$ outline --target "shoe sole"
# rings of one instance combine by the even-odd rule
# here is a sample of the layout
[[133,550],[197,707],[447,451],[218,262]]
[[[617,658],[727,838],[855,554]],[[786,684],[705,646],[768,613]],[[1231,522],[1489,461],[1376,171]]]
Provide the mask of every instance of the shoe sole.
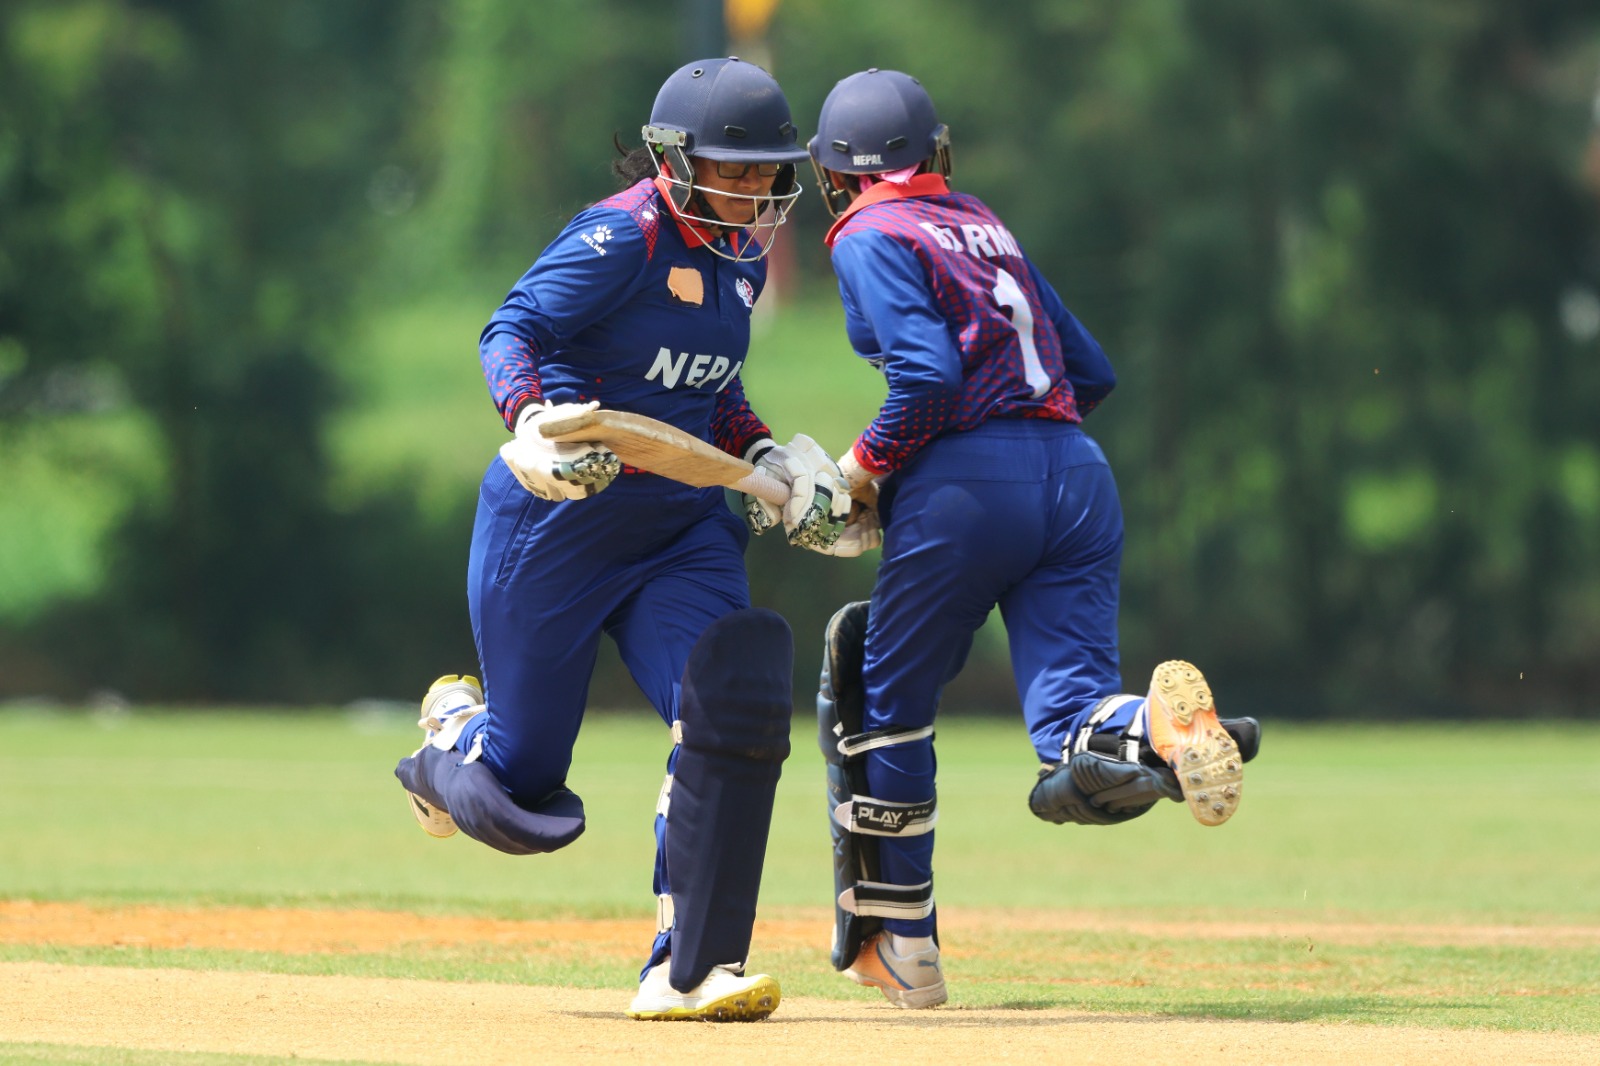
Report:
[[781,990],[775,979],[767,978],[757,981],[748,989],[694,1006],[676,1006],[660,1010],[642,1010],[631,1008],[626,1011],[627,1016],[635,1020],[652,1021],[683,1021],[738,1022],[759,1021],[771,1015],[781,1003]]
[[428,835],[440,839],[448,838],[459,830],[449,815],[436,809],[414,794],[406,792],[411,811],[419,825]]
[[1210,689],[1200,671],[1187,661],[1175,660],[1157,665],[1152,675],[1149,706],[1149,742],[1158,755],[1172,768],[1193,817],[1204,826],[1217,826],[1227,821],[1237,810],[1242,792],[1242,761],[1236,742],[1219,724]]

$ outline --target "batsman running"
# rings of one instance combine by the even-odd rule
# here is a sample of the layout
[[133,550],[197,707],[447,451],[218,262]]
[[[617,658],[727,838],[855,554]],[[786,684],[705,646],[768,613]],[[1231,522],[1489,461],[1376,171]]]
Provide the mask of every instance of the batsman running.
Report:
[[827,235],[853,350],[885,374],[889,391],[880,411],[839,463],[850,488],[876,483],[884,549],[870,601],[844,606],[829,623],[819,697],[820,742],[827,762],[836,874],[835,968],[905,1008],[932,1007],[947,1000],[937,937],[932,856],[937,809],[933,726],[941,689],[962,669],[976,631],[997,604],[1004,619],[1024,718],[1041,767],[1028,801],[1033,813],[1050,823],[1112,824],[1138,817],[1163,798],[1180,799],[1203,825],[1219,825],[1236,812],[1244,763],[1256,753],[1260,730],[1253,719],[1220,721],[1202,672],[1181,660],[1156,666],[1147,697],[1121,693],[1117,620],[1123,521],[1113,476],[1099,445],[1082,431],[1081,420],[1112,391],[1116,379],[1106,355],[1031,262],[1014,234],[978,198],[950,190],[950,138],[922,84],[904,73],[873,68],[840,81],[826,98],[809,150],[827,207],[836,220]]
[[[496,407],[513,435],[483,477],[469,556],[467,597],[483,680],[450,674],[436,681],[421,704],[425,744],[396,768],[418,822],[435,837],[464,834],[511,855],[549,852],[570,845],[585,829],[583,804],[566,784],[601,635],[610,634],[637,684],[672,732],[666,779],[655,811],[657,930],[627,1015],[639,1020],[752,1020],[767,1017],[780,1003],[775,979],[745,973],[776,784],[789,747],[793,657],[790,631],[779,615],[751,607],[744,557],[749,532],[782,526],[791,544],[834,554],[859,551],[866,530],[840,540],[850,505],[832,460],[803,435],[780,447],[746,401],[740,375],[749,355],[750,317],[766,278],[765,255],[800,189],[795,168],[805,158],[781,87],[760,67],[730,57],[693,62],[672,73],[659,90],[639,147],[614,164],[624,190],[579,213],[518,281],[480,336],[481,363]],[[790,488],[781,507],[748,498],[744,521],[729,510],[721,488],[696,488],[624,466],[602,443],[548,441],[539,426],[597,406],[652,417],[755,464]]]

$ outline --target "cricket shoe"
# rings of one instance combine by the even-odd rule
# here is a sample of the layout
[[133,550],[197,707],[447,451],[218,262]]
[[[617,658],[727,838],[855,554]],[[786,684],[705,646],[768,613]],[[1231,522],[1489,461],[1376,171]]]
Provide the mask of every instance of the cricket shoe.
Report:
[[[433,682],[423,700],[418,725],[425,730],[424,747],[431,746],[448,751],[470,719],[485,709],[481,687],[477,679],[469,675],[444,675]],[[457,827],[448,812],[416,794],[407,792],[409,804],[414,817],[426,833],[438,838],[447,838],[457,832]]]
[[893,935],[885,932],[868,939],[862,946],[855,960],[842,972],[858,984],[879,989],[893,1006],[910,1009],[927,1008],[945,1003],[948,998],[939,958],[939,950],[930,937],[899,939],[926,942],[926,947],[906,945],[910,949],[904,954],[898,953]]
[[1210,689],[1200,671],[1188,662],[1176,660],[1160,664],[1153,672],[1146,710],[1148,717],[1146,737],[1153,750],[1171,769],[1194,818],[1205,826],[1221,825],[1235,813],[1240,802],[1243,760],[1236,739],[1219,723]]
[[781,993],[778,981],[767,975],[745,976],[726,966],[715,966],[698,986],[687,992],[680,992],[671,986],[669,979],[670,963],[670,958],[648,970],[627,1012],[628,1017],[638,1020],[662,1021],[681,1020],[724,1022],[761,1020],[773,1013],[780,1003]]

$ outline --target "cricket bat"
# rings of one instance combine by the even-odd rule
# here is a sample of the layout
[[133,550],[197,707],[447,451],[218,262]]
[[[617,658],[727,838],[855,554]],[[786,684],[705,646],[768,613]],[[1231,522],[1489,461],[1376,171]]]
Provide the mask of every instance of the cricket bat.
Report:
[[599,409],[559,418],[545,419],[538,428],[545,439],[568,442],[596,442],[604,444],[624,463],[695,487],[719,486],[728,487],[780,506],[788,500],[790,494],[787,485],[736,456],[730,455],[688,433],[659,420],[633,413]]

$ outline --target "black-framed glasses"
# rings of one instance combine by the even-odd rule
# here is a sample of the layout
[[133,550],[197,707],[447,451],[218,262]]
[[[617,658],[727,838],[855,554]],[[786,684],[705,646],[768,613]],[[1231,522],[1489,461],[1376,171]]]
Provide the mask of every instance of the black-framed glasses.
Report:
[[771,178],[777,175],[782,164],[776,163],[741,163],[733,161],[724,161],[718,160],[716,164],[716,172],[719,178],[726,180],[736,180],[744,177],[753,168],[757,175],[763,178]]

